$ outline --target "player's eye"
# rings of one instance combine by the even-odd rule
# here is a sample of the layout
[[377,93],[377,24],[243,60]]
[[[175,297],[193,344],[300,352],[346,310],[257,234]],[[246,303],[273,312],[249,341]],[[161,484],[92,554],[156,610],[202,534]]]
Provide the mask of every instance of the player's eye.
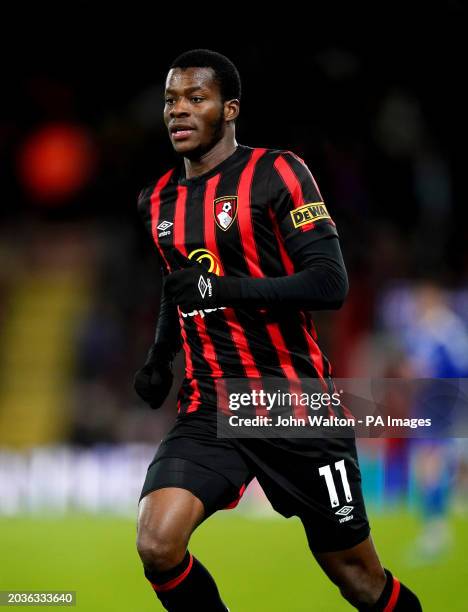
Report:
[[191,100],[196,103],[198,103],[204,100],[203,99],[202,97],[192,97]]
[[174,102],[173,98],[166,98],[165,101],[166,105],[167,103],[168,105],[173,103]]

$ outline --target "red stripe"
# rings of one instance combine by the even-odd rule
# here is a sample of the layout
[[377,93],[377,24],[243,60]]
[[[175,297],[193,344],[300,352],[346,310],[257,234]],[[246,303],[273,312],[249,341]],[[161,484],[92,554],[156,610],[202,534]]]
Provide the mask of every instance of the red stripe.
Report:
[[[247,377],[259,377],[260,375],[251,352],[243,329],[239,323],[233,309],[227,308],[222,311],[227,322],[232,341],[237,350],[241,362]],[[214,212],[213,203],[216,195],[216,191],[220,178],[219,174],[207,181],[204,202],[204,224],[205,244],[207,249],[212,252],[222,267],[221,259],[216,239],[216,226],[214,218]]]
[[302,326],[303,331],[306,342],[308,346],[309,354],[313,364],[319,375],[322,379],[324,376],[324,370],[323,359],[322,354],[317,344],[309,333],[306,327]]
[[294,207],[296,208],[304,204],[304,200],[301,183],[297,176],[291,167],[283,157],[279,156],[274,163],[274,167],[275,167],[288,190],[294,203]]
[[173,173],[174,169],[171,169],[157,181],[157,182],[150,199],[151,207],[150,211],[151,221],[151,228],[154,242],[161,256],[169,269],[170,267],[165,257],[162,249],[160,248],[158,238],[158,230],[157,226],[159,222],[161,199],[160,194],[169,181]]
[[269,214],[275,236],[277,240],[277,243],[282,263],[288,275],[294,273],[294,265],[285,248],[277,220],[272,211],[269,207]]
[[220,378],[215,381],[215,387],[216,395],[217,399],[218,409],[227,416],[228,415],[232,415],[232,412],[229,407],[228,395],[228,391],[226,383],[226,379]]
[[241,361],[245,370],[246,377],[251,378],[260,378],[260,374],[252,354],[245,334],[243,328],[239,322],[234,309],[230,308],[226,308],[223,312],[227,321]]
[[[255,406],[255,416],[269,416],[269,412],[266,405],[263,404],[263,403]],[[258,392],[262,390],[262,384],[260,380],[250,380],[249,383],[249,387],[251,391],[256,391]]]
[[212,376],[216,378],[223,376],[223,372],[219,364],[215,348],[211,338],[208,333],[205,322],[201,315],[195,315],[193,319],[196,325],[199,336],[202,344],[203,356],[210,368]]
[[[307,423],[308,415],[308,410],[307,406],[301,403],[301,394],[305,392],[302,386],[302,379],[298,379],[294,381],[288,381],[289,387],[289,392],[292,394],[291,407],[290,407],[294,417],[304,419]],[[294,398],[297,394],[298,401],[296,402]]]
[[389,601],[387,605],[384,610],[384,612],[393,612],[394,609],[398,600],[400,591],[400,583],[398,579],[394,577],[393,578],[393,587],[391,596]]
[[[191,351],[188,344],[187,334],[185,329],[185,325],[180,316],[180,322],[181,334],[183,339],[185,356],[185,368],[186,372],[185,374],[186,378],[190,380],[189,384],[192,390],[188,403],[186,412],[188,413],[196,411],[201,406],[201,393],[197,381],[193,378],[194,374],[193,362],[191,355]],[[178,403],[178,412],[180,412],[181,406],[180,400]]]
[[236,507],[239,503],[246,489],[246,484],[244,483],[241,487],[238,494],[237,498],[228,504],[224,509],[232,509]]
[[201,394],[198,383],[197,379],[191,379],[189,384],[192,390],[192,394],[188,403],[186,413],[196,412],[201,406]]
[[[323,356],[317,342],[317,336],[315,328],[312,321],[310,321],[311,326],[311,330],[314,335],[311,335],[308,324],[308,319],[306,313],[300,312],[303,319],[303,323],[302,328],[304,337],[307,343],[309,356],[312,362],[314,367],[321,378],[324,378],[325,373],[324,370]],[[333,415],[333,411],[329,410],[330,414]]]
[[204,198],[204,239],[206,248],[214,254],[221,268],[222,264],[216,241],[216,232],[215,227],[216,225],[214,217],[214,200],[216,195],[216,191],[220,178],[220,174],[218,174],[207,181]]
[[161,585],[156,585],[158,584],[151,583],[153,588],[156,592],[163,592],[174,589],[176,587],[185,579],[191,570],[193,565],[193,556],[190,554],[189,564],[185,570],[177,577]]
[[289,350],[288,350],[284,339],[278,324],[276,323],[267,323],[266,327],[271,340],[277,351],[281,366],[284,372],[286,377],[297,381],[299,378],[293,366]]
[[[305,203],[304,197],[300,180],[286,160],[280,155],[275,161],[274,165],[290,194],[295,208],[299,207]],[[300,231],[307,231],[313,228],[315,224],[311,223],[306,226],[300,226]]]
[[174,226],[174,246],[186,256],[185,243],[185,218],[186,210],[187,186],[177,185],[177,197],[175,205]]
[[253,225],[251,215],[251,188],[254,171],[257,163],[260,158],[266,151],[266,149],[258,148],[254,150],[250,159],[242,173],[239,184],[238,193],[239,198],[238,207],[238,213],[239,231],[246,263],[252,277],[260,277],[264,276],[261,270],[257,251],[254,239]]
[[[313,365],[319,376],[322,382],[322,386],[325,392],[329,391],[328,390],[327,385],[324,378],[325,373],[324,368],[323,356],[319,347],[316,341],[310,334],[305,324],[302,327],[304,337],[305,337],[308,348],[309,355]],[[329,416],[335,416],[335,413],[330,403],[328,410]]]
[[[271,340],[276,349],[281,367],[285,376],[289,382],[289,392],[294,393],[295,391],[300,394],[302,390],[300,382],[302,382],[295,369],[291,359],[290,354],[278,324],[276,323],[268,323],[266,326],[268,332]],[[291,407],[295,417],[307,419],[307,410],[305,406],[298,403],[293,403]]]
[[185,349],[185,355],[186,359],[185,368],[187,378],[193,378],[194,374],[194,370],[192,358],[188,343],[187,332],[185,328],[185,323],[183,317],[180,315],[179,319],[180,323],[181,333]]

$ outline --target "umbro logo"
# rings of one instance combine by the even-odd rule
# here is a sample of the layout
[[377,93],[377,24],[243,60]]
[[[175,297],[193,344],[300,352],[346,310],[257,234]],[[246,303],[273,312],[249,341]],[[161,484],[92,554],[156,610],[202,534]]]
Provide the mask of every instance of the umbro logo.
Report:
[[340,510],[336,511],[335,514],[341,516],[347,516],[353,509],[353,507],[349,506],[343,506]]
[[201,275],[200,275],[198,284],[198,288],[202,298],[204,299],[207,292],[208,290],[208,296],[211,297],[212,295],[212,284],[210,279],[205,280],[203,276]]
[[349,521],[353,519],[355,515],[351,514],[350,513],[355,509],[351,506],[343,506],[343,507],[334,513],[339,516],[340,516],[339,523],[344,523]]
[[157,237],[163,237],[168,235],[172,232],[168,229],[173,226],[173,223],[168,221],[162,221],[157,227],[157,229],[161,231],[160,232]]

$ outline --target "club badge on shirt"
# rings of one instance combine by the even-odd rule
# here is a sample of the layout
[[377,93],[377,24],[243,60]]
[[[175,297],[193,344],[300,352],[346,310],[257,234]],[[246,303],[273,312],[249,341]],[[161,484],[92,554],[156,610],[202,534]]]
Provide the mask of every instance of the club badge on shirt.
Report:
[[216,223],[224,232],[233,224],[237,214],[237,196],[224,196],[214,200],[214,215]]

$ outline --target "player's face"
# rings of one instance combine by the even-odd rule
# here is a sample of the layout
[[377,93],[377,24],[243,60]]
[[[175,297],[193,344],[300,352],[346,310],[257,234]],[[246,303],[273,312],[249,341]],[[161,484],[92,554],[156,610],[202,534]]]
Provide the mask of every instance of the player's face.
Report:
[[213,79],[214,75],[212,68],[176,68],[169,71],[166,82],[164,116],[164,120],[169,132],[169,136],[176,152],[190,158],[197,158],[210,149],[221,139],[224,134],[226,125],[223,105],[218,85]]

